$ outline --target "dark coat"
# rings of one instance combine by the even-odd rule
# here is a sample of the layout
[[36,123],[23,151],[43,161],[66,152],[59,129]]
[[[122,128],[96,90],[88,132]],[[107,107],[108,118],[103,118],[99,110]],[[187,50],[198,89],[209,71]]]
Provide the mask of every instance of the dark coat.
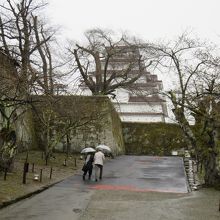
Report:
[[87,163],[85,163],[82,169],[82,171],[85,171],[83,172],[90,170],[94,169],[93,168],[94,155],[92,154],[91,154],[89,159]]

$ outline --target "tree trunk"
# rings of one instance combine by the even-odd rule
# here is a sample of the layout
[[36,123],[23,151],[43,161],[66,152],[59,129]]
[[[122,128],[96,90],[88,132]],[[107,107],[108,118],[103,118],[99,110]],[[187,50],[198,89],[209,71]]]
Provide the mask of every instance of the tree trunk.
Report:
[[220,176],[217,169],[217,156],[215,152],[213,151],[211,151],[205,159],[204,163],[205,175],[204,179],[207,186],[212,186],[218,184],[219,184],[220,180]]
[[69,156],[71,143],[70,142],[70,137],[68,133],[66,136],[67,143],[66,150],[66,156],[68,157]]
[[49,160],[49,156],[48,152],[45,156],[45,164],[47,167]]

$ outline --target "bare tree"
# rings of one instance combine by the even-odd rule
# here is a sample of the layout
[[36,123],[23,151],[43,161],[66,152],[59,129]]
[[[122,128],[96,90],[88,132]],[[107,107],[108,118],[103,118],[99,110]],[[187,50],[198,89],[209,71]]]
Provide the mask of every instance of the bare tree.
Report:
[[[53,42],[56,42],[54,36],[55,31],[46,24],[39,15],[41,10],[47,5],[43,1],[23,0],[14,1],[12,0],[5,0],[5,2],[0,4],[0,69],[0,81],[1,85],[0,94],[0,118],[3,122],[1,127],[4,131],[1,140],[2,140],[1,149],[3,153],[15,147],[14,142],[10,146],[10,135],[5,135],[6,129],[8,134],[12,131],[15,132],[15,121],[28,110],[28,106],[32,103],[30,96],[34,91],[49,95],[54,95],[54,83],[56,76],[56,66],[54,64],[54,57],[52,53]],[[10,154],[10,157],[14,158],[15,152]]]
[[2,4],[0,6],[1,10],[0,23],[0,46],[7,56],[11,59],[15,59],[19,64],[18,77],[20,90],[25,94],[32,92],[37,89],[38,90],[45,94],[53,94],[54,90],[55,70],[58,65],[54,65],[52,50],[52,42],[56,43],[54,36],[55,30],[48,26],[39,15],[41,10],[47,5],[42,1],[24,0],[20,0],[16,2],[11,0],[7,0]]
[[0,119],[1,123],[0,138],[0,169],[6,168],[8,169],[12,169],[12,165],[13,159],[16,153],[17,146],[16,143],[16,139],[15,124],[19,117],[24,114],[25,110],[23,107],[27,105],[29,101],[20,97],[19,90],[19,82],[17,78],[17,69],[18,63],[14,60],[7,56],[4,51],[0,50],[0,85],[1,83],[0,92]]
[[[219,151],[217,131],[219,127],[219,114],[216,114],[217,110],[219,107],[219,97],[213,95],[218,93],[216,92],[217,86],[219,82],[219,59],[213,57],[214,51],[213,47],[207,45],[207,43],[202,43],[197,39],[191,39],[186,32],[176,40],[176,41],[154,46],[159,59],[160,67],[164,70],[168,69],[173,76],[177,79],[176,89],[168,91],[167,95],[170,99],[173,105],[173,113],[185,136],[189,149],[193,150],[198,160],[202,161],[205,166],[205,183],[208,185],[213,185],[220,182],[218,166]],[[189,124],[189,116],[194,118],[195,124],[195,128]]]
[[[97,29],[91,29],[84,34],[88,43],[84,45],[76,44],[70,46],[68,50],[70,54],[70,58],[74,61],[72,65],[75,72],[80,72],[80,78],[84,85],[89,88],[93,95],[114,95],[116,88],[126,88],[142,76],[145,68],[151,66],[153,58],[149,47],[141,45],[141,42],[135,39],[130,39],[125,35],[120,36],[119,39],[113,35],[112,31]],[[122,62],[121,58],[126,58]]]
[[[33,108],[35,112],[35,124],[39,140],[44,148],[45,160],[47,166],[49,160],[52,155],[54,150],[58,144],[62,142],[65,138],[69,139],[72,137],[76,130],[94,125],[95,123],[97,127],[97,125],[112,109],[107,108],[107,109],[99,112],[99,106],[95,106],[92,110],[89,102],[82,102],[81,97],[77,98],[77,97],[73,98],[60,96],[47,97],[43,96],[34,96],[35,103],[33,104]],[[70,101],[71,99],[71,104],[68,105],[73,107],[71,108],[64,108],[65,102]],[[66,152],[68,156],[70,150],[70,146],[67,146]],[[65,144],[71,144],[67,142],[71,140],[67,140]],[[90,105],[90,111],[88,111],[89,107]]]

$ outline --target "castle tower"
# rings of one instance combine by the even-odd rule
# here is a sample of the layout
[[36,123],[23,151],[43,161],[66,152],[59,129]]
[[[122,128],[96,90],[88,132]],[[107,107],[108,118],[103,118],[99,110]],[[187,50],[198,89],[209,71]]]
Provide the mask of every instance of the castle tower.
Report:
[[[108,62],[107,74],[106,78],[110,77],[113,71],[116,75],[124,77],[131,77],[138,74],[141,67],[142,71],[142,74],[140,78],[132,84],[125,87],[116,89],[114,98],[112,101],[121,118],[122,121],[127,122],[165,122],[165,118],[167,117],[167,108],[165,99],[160,94],[163,88],[162,81],[157,79],[157,75],[151,73],[146,70],[144,62],[140,60],[141,55],[138,47],[134,46],[125,46],[123,43],[114,48],[113,55]],[[127,75],[123,75],[123,71],[129,66],[127,65],[131,65],[131,69]],[[106,61],[104,58],[102,61],[102,69],[104,69]],[[116,77],[115,81],[119,82],[121,77]],[[83,87],[87,93],[88,95],[88,90],[84,85]],[[107,51],[113,48],[106,48]],[[95,73],[91,72],[91,76]],[[114,84],[114,81],[111,82]]]

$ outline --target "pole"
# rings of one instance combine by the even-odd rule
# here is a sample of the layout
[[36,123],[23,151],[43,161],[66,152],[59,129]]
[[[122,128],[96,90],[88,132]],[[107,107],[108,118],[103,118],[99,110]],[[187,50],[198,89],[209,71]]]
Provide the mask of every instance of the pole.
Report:
[[50,179],[52,179],[52,174],[53,170],[51,166],[50,173]]
[[23,172],[23,179],[22,183],[25,184],[26,184],[26,179],[27,167],[27,163],[24,163]]
[[7,168],[5,168],[4,173],[4,181],[6,181],[7,173]]
[[219,213],[220,211],[220,198],[219,200]]
[[42,179],[43,169],[40,169],[40,182],[42,182]]
[[34,173],[34,168],[35,164],[33,162],[32,167],[32,173]]

